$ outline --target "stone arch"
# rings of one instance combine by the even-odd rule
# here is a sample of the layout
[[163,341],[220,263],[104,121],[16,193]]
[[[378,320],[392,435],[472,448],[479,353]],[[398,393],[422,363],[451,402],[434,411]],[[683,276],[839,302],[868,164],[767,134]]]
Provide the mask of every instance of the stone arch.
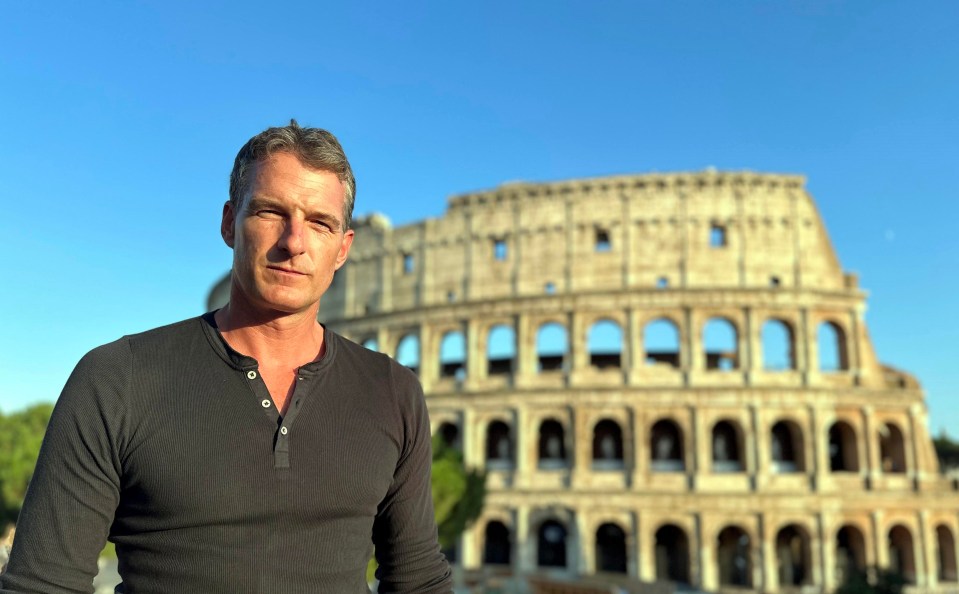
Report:
[[809,535],[804,528],[796,524],[790,524],[778,530],[775,543],[777,564],[780,588],[806,585],[811,583],[812,575],[812,561],[810,541]]
[[537,530],[537,567],[567,567],[567,550],[568,532],[566,526],[557,519],[547,519],[540,524]]
[[752,588],[752,559],[750,538],[747,532],[738,526],[732,525],[723,528],[718,535],[716,553],[720,586]]
[[568,334],[564,325],[557,322],[547,322],[540,326],[537,332],[536,344],[538,372],[562,371],[565,366],[569,351]]
[[664,524],[658,528],[655,534],[655,563],[657,580],[676,582],[686,584],[690,584],[690,551],[689,540],[684,529],[674,524]]
[[609,319],[600,319],[591,326],[588,333],[587,346],[587,351],[589,355],[590,365],[599,369],[622,368],[623,332],[621,326],[616,321]]
[[763,368],[768,371],[777,371],[792,370],[796,368],[794,331],[790,324],[782,319],[770,318],[763,323],[761,334]]
[[397,344],[396,357],[397,362],[413,371],[415,373],[419,373],[421,354],[419,336],[415,333],[408,333],[401,337]]
[[496,520],[492,520],[486,523],[484,531],[484,538],[483,561],[483,565],[510,565],[512,562],[512,540],[510,530],[503,522]]
[[940,582],[957,582],[957,562],[955,538],[952,530],[945,524],[940,524],[936,527],[937,561],[938,577]]
[[849,366],[846,334],[841,325],[833,321],[826,320],[820,323],[817,329],[817,343],[819,371],[824,372],[834,372],[848,370]]
[[675,368],[679,368],[681,364],[681,355],[680,336],[678,325],[671,319],[666,316],[652,320],[643,327],[643,344],[645,356],[645,364],[650,365],[663,365]]
[[829,429],[828,438],[828,451],[830,462],[830,471],[835,472],[859,472],[858,445],[856,432],[850,424],[841,420],[833,423]]
[[619,424],[614,420],[606,418],[596,423],[593,429],[592,446],[592,464],[594,469],[603,470],[611,470],[620,469],[624,466],[623,443],[622,431]]
[[738,333],[735,323],[727,318],[721,317],[712,317],[704,324],[702,336],[706,370],[729,371],[740,367],[739,358]]
[[908,527],[898,523],[888,531],[888,550],[889,570],[902,576],[905,581],[910,584],[916,584],[915,548],[912,534]]
[[563,468],[567,466],[567,459],[565,429],[561,422],[553,418],[547,418],[540,423],[538,434],[538,464],[540,468],[545,469]]
[[711,443],[712,449],[712,467],[714,472],[739,472],[744,470],[744,454],[743,433],[741,428],[735,420],[720,420],[713,426]]
[[510,426],[505,422],[501,420],[492,420],[487,427],[486,436],[486,460],[488,468],[494,468],[503,469],[512,467],[514,458],[514,453],[513,438],[511,434]]
[[454,329],[443,334],[440,344],[439,360],[440,362],[440,378],[454,378],[460,380],[465,379],[466,369],[466,343],[464,333]]
[[608,522],[599,526],[596,532],[595,557],[596,561],[596,571],[627,574],[627,545],[626,532],[616,523]]
[[863,576],[866,570],[866,541],[860,529],[852,524],[845,524],[836,532],[836,552],[835,556],[836,570],[836,581],[839,585],[846,583],[858,575]]
[[661,419],[652,425],[650,432],[650,445],[651,469],[655,472],[679,472],[685,470],[683,432],[679,425],[671,419]]
[[770,433],[770,444],[772,471],[778,473],[800,472],[805,470],[804,449],[804,441],[801,427],[794,421],[786,419],[779,421],[772,426]]
[[513,327],[505,324],[497,324],[490,328],[487,338],[487,372],[489,376],[500,375],[509,375],[513,373],[514,363],[516,356],[516,335]]
[[440,424],[438,428],[437,433],[444,444],[448,447],[459,449],[460,445],[460,433],[458,425],[452,422],[446,421]]
[[879,438],[880,462],[882,471],[886,473],[905,473],[907,468],[905,452],[905,441],[902,432],[896,424],[888,421],[879,427]]

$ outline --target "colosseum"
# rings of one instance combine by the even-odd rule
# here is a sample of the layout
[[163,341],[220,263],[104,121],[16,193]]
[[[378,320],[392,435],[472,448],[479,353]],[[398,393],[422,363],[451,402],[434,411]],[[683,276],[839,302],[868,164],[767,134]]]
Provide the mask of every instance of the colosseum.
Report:
[[[866,296],[854,274],[844,273],[802,176],[706,170],[698,173],[635,175],[545,183],[516,183],[451,198],[444,216],[395,228],[380,214],[359,219],[352,255],[322,302],[321,319],[340,334],[393,356],[420,375],[436,432],[463,452],[466,464],[486,470],[488,492],[482,516],[463,536],[454,556],[462,569],[497,568],[518,575],[619,573],[644,582],[667,581],[709,591],[727,590],[832,592],[857,570],[875,578],[878,568],[898,571],[916,591],[958,591],[956,537],[959,532],[959,486],[941,475],[928,431],[923,393],[914,376],[878,362],[865,322]],[[224,300],[222,282],[210,303]]]

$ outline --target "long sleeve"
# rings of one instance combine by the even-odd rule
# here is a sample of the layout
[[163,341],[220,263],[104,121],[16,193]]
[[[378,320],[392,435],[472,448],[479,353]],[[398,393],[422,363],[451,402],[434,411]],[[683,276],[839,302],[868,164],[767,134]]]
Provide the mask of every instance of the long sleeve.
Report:
[[449,565],[439,549],[431,492],[431,445],[429,419],[422,390],[417,379],[411,372],[394,364],[392,368],[392,384],[405,437],[404,450],[398,462],[391,487],[379,508],[372,532],[378,564],[377,576],[380,581],[379,591],[385,593],[452,593],[452,581]]
[[128,344],[123,340],[93,350],[79,362],[58,400],[46,432],[37,463],[18,521],[16,537],[6,573],[0,576],[0,594],[27,593],[60,594],[90,593],[97,570],[97,558],[105,543],[119,501],[120,483],[120,462],[117,441],[123,418],[123,395],[129,384],[131,358]]

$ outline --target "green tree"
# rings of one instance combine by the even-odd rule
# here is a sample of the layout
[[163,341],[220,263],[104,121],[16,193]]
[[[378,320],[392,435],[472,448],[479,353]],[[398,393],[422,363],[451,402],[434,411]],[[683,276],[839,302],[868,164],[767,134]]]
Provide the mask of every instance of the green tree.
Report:
[[952,441],[943,431],[938,438],[933,439],[933,444],[940,463],[940,468],[944,471],[953,468],[959,467],[959,443]]
[[4,521],[15,521],[23,502],[27,487],[32,476],[44,434],[54,406],[46,403],[32,406],[22,411],[6,415],[0,415],[0,502]]
[[444,548],[451,548],[460,536],[478,517],[482,510],[486,492],[486,473],[476,469],[466,469],[461,452],[455,448],[448,446],[439,435],[433,437],[432,484],[432,494],[440,544]]

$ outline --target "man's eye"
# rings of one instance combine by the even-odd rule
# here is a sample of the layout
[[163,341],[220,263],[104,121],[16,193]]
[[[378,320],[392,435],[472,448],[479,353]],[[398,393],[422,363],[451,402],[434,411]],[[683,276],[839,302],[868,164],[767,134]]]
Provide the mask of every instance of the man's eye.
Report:
[[257,211],[257,215],[262,217],[269,218],[277,218],[281,216],[281,213],[275,210],[264,209]]

